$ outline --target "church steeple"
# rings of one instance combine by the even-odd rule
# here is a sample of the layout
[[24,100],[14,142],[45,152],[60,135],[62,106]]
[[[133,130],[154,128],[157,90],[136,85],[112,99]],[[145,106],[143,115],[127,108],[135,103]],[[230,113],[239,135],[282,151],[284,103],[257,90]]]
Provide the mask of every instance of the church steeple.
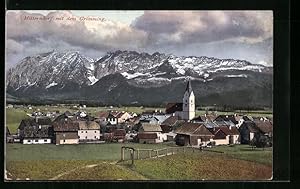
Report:
[[195,98],[194,93],[192,89],[191,82],[189,79],[186,86],[186,89],[183,98],[183,107],[182,118],[186,120],[190,120],[194,118],[195,116]]
[[186,87],[186,93],[187,91],[189,95],[193,90],[192,89],[191,82],[189,79]]

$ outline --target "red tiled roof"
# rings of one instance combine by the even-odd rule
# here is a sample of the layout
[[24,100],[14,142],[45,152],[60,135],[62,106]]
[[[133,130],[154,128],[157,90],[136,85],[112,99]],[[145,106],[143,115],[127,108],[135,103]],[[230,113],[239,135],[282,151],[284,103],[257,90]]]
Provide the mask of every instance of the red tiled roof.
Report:
[[171,126],[175,124],[179,119],[179,117],[177,116],[171,116],[169,117],[160,124],[162,125],[166,125]]

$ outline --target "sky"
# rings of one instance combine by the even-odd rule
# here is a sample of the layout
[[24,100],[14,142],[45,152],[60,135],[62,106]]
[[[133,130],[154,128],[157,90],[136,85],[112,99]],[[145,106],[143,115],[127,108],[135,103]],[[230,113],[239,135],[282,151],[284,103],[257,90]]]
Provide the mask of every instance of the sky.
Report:
[[139,52],[146,52],[151,54],[157,52],[179,56],[204,56],[220,58],[227,58],[247,60],[252,63],[273,66],[273,15],[272,11],[99,11],[58,11],[54,10],[32,11],[27,10],[25,11],[6,11],[6,68],[13,67],[25,57],[51,51],[55,49],[59,51],[79,51],[84,55],[97,59],[109,52],[119,50],[133,50]]

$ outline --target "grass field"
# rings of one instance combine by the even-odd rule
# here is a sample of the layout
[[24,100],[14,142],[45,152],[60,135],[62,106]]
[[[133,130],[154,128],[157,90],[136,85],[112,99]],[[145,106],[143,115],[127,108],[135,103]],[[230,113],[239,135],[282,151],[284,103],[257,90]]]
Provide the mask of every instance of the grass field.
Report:
[[263,150],[259,149],[252,150],[250,146],[246,145],[237,145],[232,147],[226,146],[221,146],[210,149],[217,151],[222,151],[225,153],[219,153],[208,151],[201,152],[197,150],[193,153],[190,151],[160,158],[141,160],[135,160],[135,164],[132,168],[127,161],[117,164],[115,163],[120,159],[121,147],[122,145],[138,148],[146,148],[157,149],[172,146],[174,144],[137,144],[133,143],[129,144],[111,143],[113,144],[90,144],[57,146],[52,144],[46,145],[33,145],[11,144],[7,144],[6,162],[6,166],[11,178],[38,180],[50,179],[57,176],[56,179],[79,180],[114,180],[118,179],[127,180],[142,180],[146,179],[157,180],[191,180],[206,179],[210,180],[217,179],[222,180],[231,179],[235,180],[242,179],[267,179],[271,178],[272,170],[272,149],[267,149]]
[[28,118],[28,116],[25,111],[24,109],[17,109],[14,108],[10,109],[6,109],[6,125],[9,129],[11,133],[16,133],[19,125],[22,120],[23,119]]

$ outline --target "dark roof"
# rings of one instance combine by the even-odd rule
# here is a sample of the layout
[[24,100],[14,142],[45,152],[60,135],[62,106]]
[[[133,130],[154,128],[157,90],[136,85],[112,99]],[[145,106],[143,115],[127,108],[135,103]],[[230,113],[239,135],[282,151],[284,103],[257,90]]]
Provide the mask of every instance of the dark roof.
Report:
[[177,116],[171,116],[169,117],[160,124],[162,125],[166,125],[171,126],[175,124],[179,119],[179,117]]
[[19,132],[21,138],[48,138],[52,137],[51,126],[47,125],[30,125],[25,127],[21,130]]
[[254,122],[252,121],[244,121],[243,123],[239,128],[239,130],[244,129],[242,128],[247,127],[249,131],[255,133],[259,132],[259,131],[256,126]]
[[202,116],[200,116],[193,118],[192,121],[195,122],[204,122],[204,120],[200,117]]
[[183,109],[183,103],[168,103],[166,106],[166,114],[171,114],[176,112],[177,111],[182,111]]
[[63,114],[66,116],[73,116],[73,114],[71,112],[67,111]]
[[175,133],[180,134],[192,135],[209,136],[213,136],[213,134],[202,124],[198,123],[194,123],[186,122],[180,127],[175,130]]
[[66,121],[55,122],[54,121],[53,126],[54,131],[78,131],[79,127],[79,123],[68,120]]
[[137,136],[138,139],[157,139],[158,138],[156,133],[138,133]]
[[235,124],[239,123],[238,122],[235,117],[234,115],[219,115],[216,119],[215,117],[215,121],[230,121],[234,123]]
[[76,121],[79,125],[79,130],[98,130],[100,129],[100,125],[94,121]]
[[268,133],[273,132],[273,127],[270,121],[256,121],[254,122],[257,128],[263,133]]
[[32,126],[47,125],[52,125],[51,119],[49,118],[38,118],[34,119],[28,118],[30,119],[23,119],[20,124],[18,128],[18,129],[22,130],[25,127]]

